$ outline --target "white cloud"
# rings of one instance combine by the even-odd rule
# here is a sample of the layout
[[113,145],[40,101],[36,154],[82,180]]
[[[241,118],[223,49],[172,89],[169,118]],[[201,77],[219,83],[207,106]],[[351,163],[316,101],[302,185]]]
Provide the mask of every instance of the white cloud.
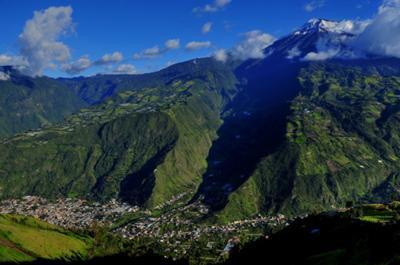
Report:
[[[330,33],[343,34],[341,33],[359,34],[363,32],[368,25],[369,25],[371,21],[369,20],[350,20],[334,21],[322,20],[321,23],[320,27],[324,29]],[[309,21],[318,21],[317,19],[313,19]]]
[[0,65],[12,65],[13,59],[13,57],[8,55],[2,54],[0,54]]
[[192,51],[196,50],[203,49],[211,47],[211,42],[209,41],[200,42],[194,41],[190,41],[192,42],[187,43],[185,47],[187,50]]
[[201,12],[205,12],[209,13],[216,12],[222,9],[232,2],[232,0],[214,0],[214,2],[210,4],[208,4],[203,7],[197,7],[193,9],[193,12],[197,13]]
[[311,12],[319,8],[321,8],[325,5],[326,1],[324,0],[311,0],[313,1],[309,1],[304,7],[305,11],[310,12]]
[[120,74],[135,74],[137,72],[135,66],[131,64],[122,64],[118,66],[113,70],[113,73]]
[[245,33],[241,42],[232,49],[232,54],[235,58],[243,60],[251,58],[255,59],[260,58],[265,58],[264,49],[271,45],[275,41],[274,37],[266,33],[264,33],[258,30],[255,30]]
[[95,64],[102,65],[108,64],[117,63],[121,61],[122,61],[123,57],[122,53],[117,51],[111,54],[106,54],[101,57],[103,58],[101,58],[95,62]]
[[339,54],[340,50],[335,50],[333,49],[331,50],[316,52],[311,52],[306,55],[303,59],[305,61],[321,61],[333,58]]
[[71,15],[73,11],[69,5],[64,7],[50,7],[43,11],[35,11],[33,18],[26,22],[23,32],[19,35],[20,53],[28,61],[29,65],[26,69],[27,73],[34,76],[42,74],[44,70],[56,62],[64,62],[70,58],[70,51],[67,45],[58,40],[60,37],[68,32],[73,31],[73,24]]
[[[358,34],[362,33],[369,24],[371,20],[357,21],[345,20],[337,22],[335,21],[319,20],[313,19],[308,23],[319,23],[319,30],[323,30],[324,34],[320,36],[315,46],[316,50],[307,54],[301,59],[307,61],[319,61],[333,58],[352,59],[363,56],[363,52],[359,49],[353,47],[354,40],[357,39]],[[287,58],[292,59],[301,55],[300,51],[293,49],[288,52]]]
[[24,70],[28,65],[28,63],[25,58],[24,58],[21,56],[13,56],[4,54],[0,54],[0,66],[10,65],[20,70]]
[[0,71],[0,81],[5,81],[10,79],[10,78],[9,74],[8,74],[4,72]]
[[379,8],[378,14],[371,21],[365,29],[356,39],[353,44],[354,47],[370,53],[379,55],[400,57],[400,0],[385,0]]
[[168,50],[176,49],[180,48],[180,39],[170,39],[165,42],[165,49]]
[[151,59],[159,56],[162,52],[158,45],[150,48],[148,48],[138,53],[135,53],[133,57],[133,58],[137,60],[142,59]]
[[170,39],[165,42],[165,47],[161,48],[157,45],[150,48],[144,49],[143,51],[136,53],[133,55],[133,59],[137,60],[146,59],[153,59],[160,56],[165,53],[171,50],[178,49],[180,46],[180,39],[176,38],[178,39]]
[[229,56],[228,55],[227,51],[224,49],[220,49],[216,51],[215,51],[213,55],[213,58],[218,61],[222,62],[226,62],[227,61]]
[[209,33],[211,31],[213,23],[212,22],[209,22],[205,23],[202,27],[202,33],[205,34]]
[[299,50],[297,46],[293,48],[288,51],[286,58],[291,60],[292,59],[293,59],[300,56],[301,55],[301,51]]
[[77,61],[70,63],[66,63],[61,66],[62,70],[71,75],[74,75],[79,74],[92,66],[92,63],[87,55],[83,56],[81,56]]

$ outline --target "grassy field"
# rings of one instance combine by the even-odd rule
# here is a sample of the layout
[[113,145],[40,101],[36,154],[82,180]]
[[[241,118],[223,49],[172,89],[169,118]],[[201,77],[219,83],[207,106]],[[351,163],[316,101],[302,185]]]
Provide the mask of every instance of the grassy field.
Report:
[[357,208],[361,210],[359,219],[362,221],[376,223],[382,223],[394,221],[396,217],[398,214],[397,210],[393,207],[393,204],[386,205],[382,204],[371,204],[369,205],[365,205],[361,207]]
[[85,238],[57,227],[37,220],[32,218],[7,215],[0,215],[0,262],[13,262],[30,261],[37,258],[54,259],[67,259],[78,256],[82,257],[86,257],[93,241],[89,238]]

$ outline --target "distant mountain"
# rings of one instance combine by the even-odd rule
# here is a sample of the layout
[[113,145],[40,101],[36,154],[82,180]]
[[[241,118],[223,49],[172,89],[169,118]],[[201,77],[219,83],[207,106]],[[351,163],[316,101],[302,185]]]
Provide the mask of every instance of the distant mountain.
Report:
[[73,91],[52,78],[44,77],[32,78],[21,74],[16,70],[11,67],[4,66],[0,66],[0,72],[3,76],[0,80],[0,136],[8,136],[20,132],[44,126],[53,122],[59,122],[66,116],[88,105],[84,101],[77,97]]
[[[356,51],[350,46],[351,42],[356,36],[359,30],[353,23],[344,21],[340,22],[321,19],[310,19],[304,26],[290,34],[278,40],[266,49],[265,53],[270,59],[275,58],[280,60],[284,58],[297,61],[307,59],[307,55],[311,53],[317,53],[321,52],[327,54],[324,56],[333,55],[337,57],[354,57],[360,53]],[[319,60],[328,59],[326,58],[320,58]],[[309,58],[314,60],[319,58]]]
[[[304,27],[277,41],[265,50],[266,58],[222,63],[210,58],[197,59],[175,65],[155,73],[140,75],[102,75],[69,79],[31,78],[18,76],[0,82],[0,92],[5,96],[13,93],[6,88],[20,80],[27,80],[44,89],[44,99],[54,84],[63,96],[64,104],[48,112],[56,111],[58,120],[66,115],[61,106],[71,104],[76,113],[66,117],[64,121],[5,139],[0,143],[0,198],[33,194],[48,197],[66,196],[105,200],[115,197],[151,208],[180,195],[186,202],[200,200],[211,206],[218,221],[237,219],[263,213],[283,213],[291,215],[339,207],[351,202],[387,200],[398,196],[400,145],[399,125],[400,97],[400,60],[395,58],[379,58],[371,56],[356,57],[350,41],[358,32],[345,23],[322,20],[310,20]],[[307,56],[334,49],[336,54],[331,59],[319,61],[307,60]],[[25,91],[30,85],[24,83],[17,91]],[[21,104],[21,99],[13,97],[12,104]],[[6,115],[16,115],[10,107]],[[45,81],[47,85],[39,86],[35,84]],[[5,121],[0,128],[7,128]],[[78,111],[79,106],[87,107]]]
[[[183,63],[174,65],[158,72],[140,75],[98,75],[90,77],[64,78],[35,77],[34,78],[23,75],[17,70],[10,66],[0,66],[0,100],[2,104],[0,110],[0,136],[8,136],[31,129],[35,129],[55,123],[62,122],[64,118],[78,111],[83,108],[99,104],[122,91],[131,90],[139,90],[152,87],[160,87],[164,86],[173,80],[181,77],[193,75],[202,68],[208,68],[207,63],[210,60],[193,60],[188,63]],[[213,67],[214,63],[209,66]]]

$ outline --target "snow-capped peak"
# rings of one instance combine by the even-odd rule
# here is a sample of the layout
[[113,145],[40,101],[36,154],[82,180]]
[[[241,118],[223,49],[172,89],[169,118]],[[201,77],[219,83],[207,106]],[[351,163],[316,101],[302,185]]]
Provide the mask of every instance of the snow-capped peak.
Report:
[[368,24],[367,22],[363,21],[353,21],[349,20],[335,21],[323,19],[314,19],[316,18],[310,20],[299,30],[294,33],[296,35],[300,35],[298,34],[304,35],[316,32],[323,32],[341,34],[357,34],[363,31]]

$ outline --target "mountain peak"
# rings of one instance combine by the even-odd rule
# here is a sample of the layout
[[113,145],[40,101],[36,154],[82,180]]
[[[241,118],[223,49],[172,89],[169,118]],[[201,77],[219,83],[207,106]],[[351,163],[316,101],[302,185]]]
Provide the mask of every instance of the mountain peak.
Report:
[[321,58],[330,58],[336,56],[354,56],[354,52],[351,48],[347,46],[348,41],[355,37],[365,28],[366,24],[355,21],[348,20],[336,21],[324,19],[317,19],[315,18],[310,20],[302,27],[291,34],[277,41],[266,49],[264,53],[279,59],[283,57],[291,60],[298,59],[303,59],[310,53],[314,55],[322,52]]
[[354,30],[354,23],[351,21],[336,21],[324,19],[320,19],[314,18],[308,21],[301,29],[296,31],[294,34],[297,35],[301,34],[303,35],[318,32],[332,33],[343,34],[349,34],[353,32]]

